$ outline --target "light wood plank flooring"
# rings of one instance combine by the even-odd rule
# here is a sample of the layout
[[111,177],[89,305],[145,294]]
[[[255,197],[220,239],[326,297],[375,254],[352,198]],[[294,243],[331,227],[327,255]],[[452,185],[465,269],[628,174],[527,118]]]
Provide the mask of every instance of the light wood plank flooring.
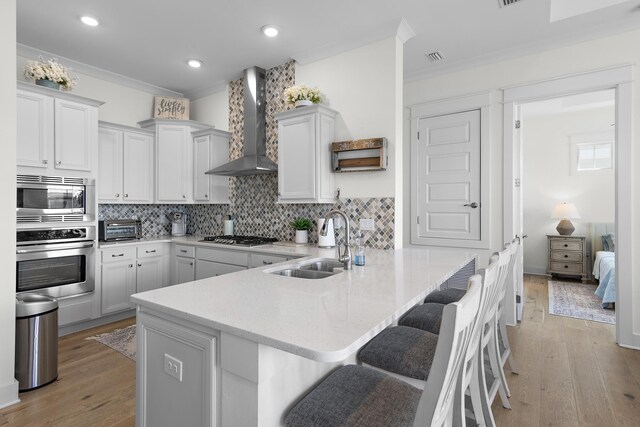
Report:
[[106,426],[135,426],[135,362],[102,344],[84,338],[128,326],[135,323],[135,317],[59,338],[59,380],[43,388],[20,394],[21,403],[0,410],[0,426]]
[[497,426],[640,426],[640,352],[619,347],[615,343],[615,326],[606,324],[550,315],[548,309],[547,276],[525,276],[525,289],[526,303],[523,320],[517,328],[508,328],[509,338],[521,372],[518,376],[507,372],[507,378],[512,394],[510,400],[513,410],[503,409],[498,398],[493,405]]
[[[548,315],[547,278],[542,276],[525,276],[526,304],[523,322],[516,328],[508,328],[511,343],[521,371],[520,375],[507,374],[512,394],[511,400],[512,410],[503,410],[497,398],[493,407],[497,425],[501,427],[522,426],[640,426],[640,352],[621,348],[615,344],[615,329],[612,325]],[[59,380],[47,387],[19,395],[22,401],[18,404],[0,411],[0,426],[133,426],[135,422],[135,365],[133,361],[101,344],[83,338],[134,324],[134,318],[60,338],[60,353]]]

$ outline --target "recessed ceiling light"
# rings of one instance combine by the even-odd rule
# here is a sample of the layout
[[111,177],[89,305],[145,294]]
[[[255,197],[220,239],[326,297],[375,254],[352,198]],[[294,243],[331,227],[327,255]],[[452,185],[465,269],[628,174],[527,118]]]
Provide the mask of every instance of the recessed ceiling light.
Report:
[[95,18],[90,16],[82,16],[81,19],[82,22],[87,25],[90,26],[94,27],[99,25],[99,21]]
[[270,37],[276,37],[279,33],[279,28],[273,25],[266,25],[261,28],[261,30],[265,36]]
[[201,61],[197,59],[189,59],[187,62],[188,65],[193,68],[200,68],[202,65],[202,61]]

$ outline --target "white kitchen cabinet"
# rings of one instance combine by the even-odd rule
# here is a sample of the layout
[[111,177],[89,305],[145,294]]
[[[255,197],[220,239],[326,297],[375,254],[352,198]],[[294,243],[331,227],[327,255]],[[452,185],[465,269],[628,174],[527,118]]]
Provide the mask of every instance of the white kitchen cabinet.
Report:
[[166,255],[168,251],[169,243],[148,243],[135,246],[131,245],[101,249],[101,282],[102,304],[102,315],[113,313],[134,308],[129,299],[132,294],[155,289],[166,286],[169,268]]
[[330,145],[334,140],[335,117],[337,112],[321,105],[316,105],[280,113],[275,116],[278,121],[278,201],[285,203],[334,203],[333,175],[331,171],[331,160]]
[[153,132],[104,122],[100,122],[99,137],[99,160],[98,198],[100,202],[119,203],[153,203],[153,154],[154,136]]
[[249,268],[265,267],[266,266],[286,261],[295,258],[282,255],[269,254],[257,253],[250,253]]
[[212,129],[193,132],[194,158],[194,185],[193,198],[195,202],[216,203],[229,203],[229,178],[225,176],[209,175],[204,173],[210,170],[229,161],[229,145],[230,133],[223,131]]
[[195,273],[196,268],[195,265],[195,260],[192,258],[176,257],[174,261],[175,265],[176,277],[176,284],[184,283],[194,281],[196,276]]
[[193,143],[191,133],[199,130],[212,129],[214,127],[187,120],[172,120],[151,119],[138,123],[142,128],[155,130],[156,136],[156,202],[161,203],[193,203]]
[[96,148],[98,137],[98,108],[102,102],[18,81],[17,100],[17,165],[19,174],[61,175],[67,175],[67,171],[73,171],[74,176],[90,177],[94,175]]
[[196,262],[196,275],[195,280],[218,276],[235,272],[245,270],[248,268],[244,266],[233,265],[197,259]]

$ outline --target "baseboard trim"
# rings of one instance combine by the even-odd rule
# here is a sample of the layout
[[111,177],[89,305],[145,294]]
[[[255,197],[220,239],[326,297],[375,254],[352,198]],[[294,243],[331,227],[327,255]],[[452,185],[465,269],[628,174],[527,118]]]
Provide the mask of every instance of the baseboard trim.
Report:
[[122,312],[105,316],[99,318],[60,327],[58,333],[59,337],[91,328],[103,325],[136,316],[136,311],[133,309]]
[[19,387],[19,383],[14,379],[13,381],[7,384],[0,386],[0,409],[13,405],[20,402],[18,395]]
[[545,268],[531,267],[526,267],[523,269],[524,274],[539,275],[545,275],[547,274],[547,270]]

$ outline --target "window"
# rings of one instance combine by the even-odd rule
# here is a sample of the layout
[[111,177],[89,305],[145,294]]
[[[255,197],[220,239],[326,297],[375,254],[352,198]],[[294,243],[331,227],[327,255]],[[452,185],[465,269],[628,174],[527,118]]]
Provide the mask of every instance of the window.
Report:
[[583,134],[578,134],[570,135],[571,149],[571,175],[592,174],[611,174],[614,170],[614,130],[609,131],[597,132]]

